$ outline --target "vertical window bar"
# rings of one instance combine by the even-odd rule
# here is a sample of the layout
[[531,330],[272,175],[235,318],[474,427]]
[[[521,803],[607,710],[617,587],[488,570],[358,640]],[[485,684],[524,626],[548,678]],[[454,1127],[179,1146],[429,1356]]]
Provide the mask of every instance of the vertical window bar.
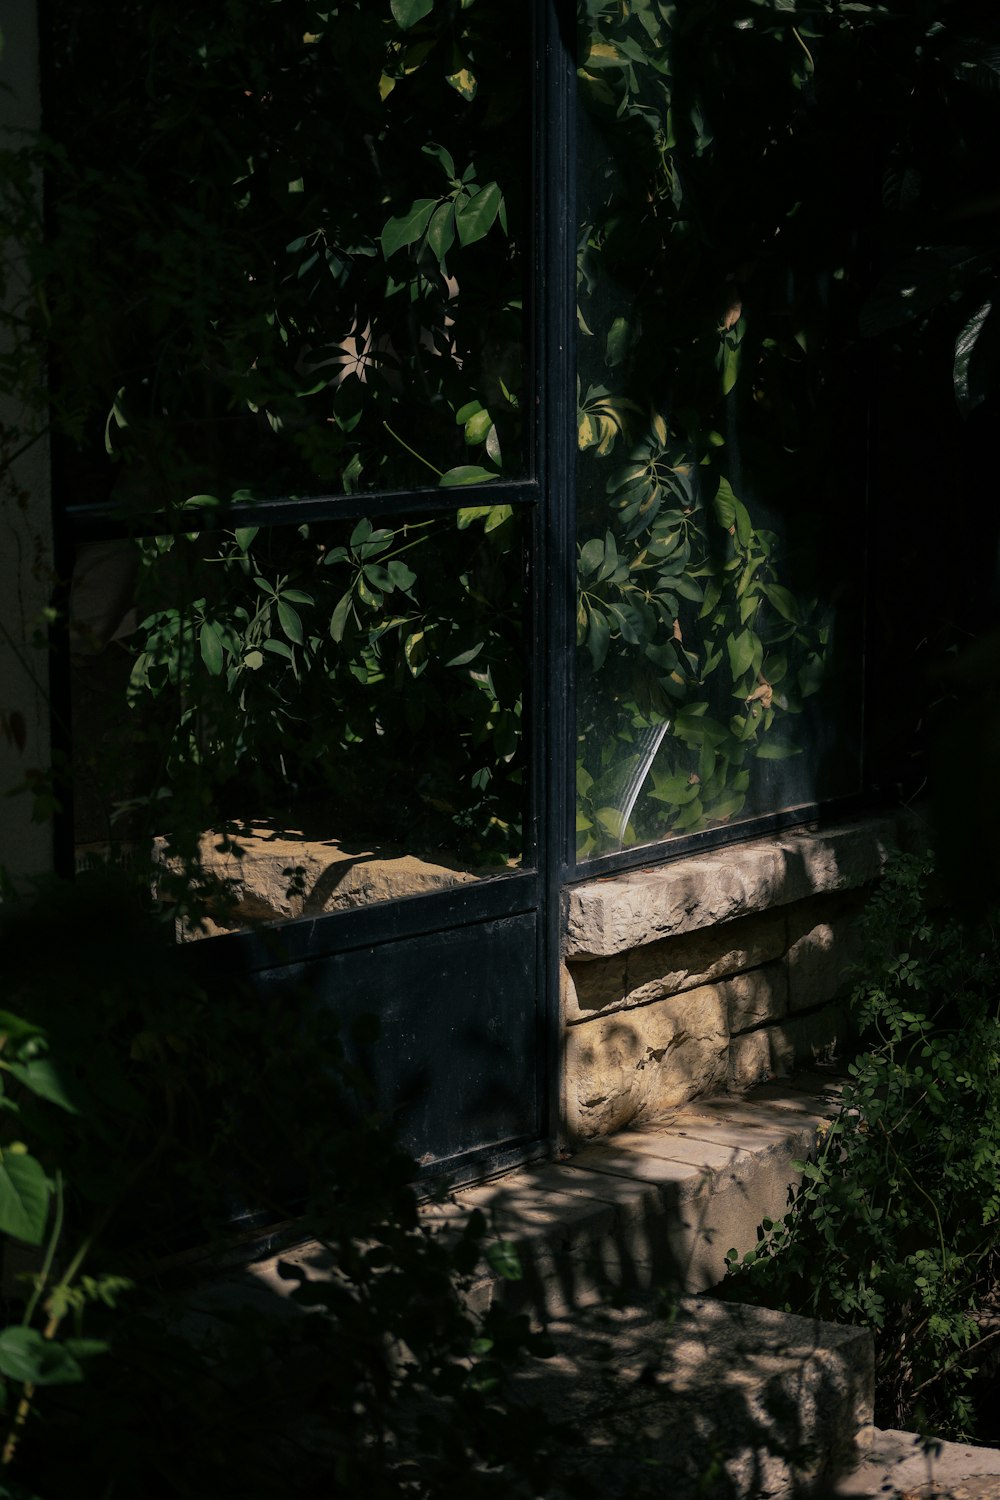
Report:
[[543,874],[542,959],[546,995],[545,1018],[547,1033],[541,1053],[547,1063],[550,1139],[558,1131],[560,965],[563,884],[573,855],[574,743],[575,488],[575,82],[574,61],[575,9],[567,0],[537,0],[535,293],[534,304],[538,357],[535,397],[541,502],[536,513],[535,629],[536,657],[535,783],[540,811],[540,855]]

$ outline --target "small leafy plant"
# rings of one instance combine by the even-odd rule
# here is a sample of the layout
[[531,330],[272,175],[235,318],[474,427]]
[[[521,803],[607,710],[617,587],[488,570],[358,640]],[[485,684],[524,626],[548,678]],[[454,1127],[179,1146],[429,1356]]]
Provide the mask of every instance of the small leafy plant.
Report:
[[730,1289],[735,1295],[815,1316],[868,1325],[876,1341],[876,1420],[881,1426],[919,1427],[957,1437],[974,1433],[973,1378],[997,1335],[994,1318],[1000,1249],[1000,954],[993,922],[967,927],[937,899],[931,861],[907,855],[891,865],[865,913],[866,953],[851,995],[863,1047],[850,1069],[840,1114],[826,1131],[814,1159],[799,1164],[805,1179],[782,1222],[764,1221],[760,1243],[740,1260],[730,1251]]

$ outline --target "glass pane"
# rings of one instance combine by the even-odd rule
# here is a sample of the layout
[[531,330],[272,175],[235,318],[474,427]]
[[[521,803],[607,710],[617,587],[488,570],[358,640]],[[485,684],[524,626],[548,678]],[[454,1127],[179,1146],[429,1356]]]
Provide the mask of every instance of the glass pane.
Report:
[[184,534],[86,545],[77,552],[71,589],[75,832],[79,864],[124,862],[149,879],[160,903],[185,902],[177,913],[186,936],[219,931],[433,891],[516,868],[521,864],[525,785],[522,709],[521,523],[508,507],[477,507],[451,515]]
[[860,765],[864,411],[846,333],[856,322],[855,251],[845,230],[819,232],[795,185],[802,101],[788,57],[767,28],[723,26],[707,6],[679,38],[674,7],[588,1],[581,6],[579,308],[578,850],[581,858],[798,806],[857,789]]
[[52,160],[51,324],[45,329],[58,375],[62,493],[68,504],[111,503],[145,514],[188,498],[336,493],[521,474],[522,290],[530,193],[528,0],[505,5],[373,5],[370,0],[229,6],[224,22],[201,0],[179,0],[166,33],[152,26],[147,6],[123,6],[111,28],[95,22],[91,7],[57,1],[52,8],[52,83],[48,127],[66,153]]

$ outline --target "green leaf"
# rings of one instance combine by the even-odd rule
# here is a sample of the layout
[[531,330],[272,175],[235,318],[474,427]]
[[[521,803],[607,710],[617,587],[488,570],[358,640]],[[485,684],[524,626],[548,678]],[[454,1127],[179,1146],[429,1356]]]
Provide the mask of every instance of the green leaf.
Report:
[[487,506],[477,506],[473,507],[463,507],[456,512],[457,529],[462,530],[467,529],[474,521],[488,517],[494,508]]
[[522,1279],[523,1271],[519,1254],[516,1245],[508,1240],[500,1240],[486,1247],[485,1257],[490,1267],[504,1279],[513,1281]]
[[426,233],[426,243],[438,262],[443,265],[446,255],[453,245],[455,237],[455,208],[450,200],[438,204],[430,219]]
[[753,661],[756,638],[750,631],[745,630],[738,636],[731,634],[727,637],[727,645],[732,673],[734,680],[741,678],[750,668]]
[[464,441],[469,446],[477,445],[485,440],[493,424],[490,412],[480,407],[477,411],[471,414],[465,424]]
[[423,153],[439,161],[445,173],[449,179],[453,179],[457,176],[454,160],[450,152],[440,144],[428,143],[421,148]]
[[483,238],[488,232],[497,217],[502,201],[501,189],[496,182],[487,183],[475,196],[459,201],[455,209],[455,218],[459,240],[463,246],[467,246]]
[[802,753],[801,747],[794,747],[780,744],[770,740],[766,740],[757,747],[756,754],[757,759],[785,760]]
[[389,220],[382,230],[381,243],[384,258],[388,258],[399,250],[418,241],[424,233],[439,201],[438,199],[421,199],[415,201],[404,214]]
[[589,629],[587,642],[595,671],[600,669],[606,659],[610,642],[610,627],[607,617],[599,609],[591,608],[589,612]]
[[243,552],[247,552],[259,531],[260,527],[246,527],[236,529],[235,536],[237,543]]
[[0,1232],[33,1245],[39,1245],[42,1241],[47,1223],[50,1191],[44,1170],[35,1158],[26,1153],[17,1153],[8,1148],[0,1155]]
[[417,575],[404,563],[398,560],[392,560],[387,563],[387,571],[394,587],[404,592],[408,591],[416,581]]
[[301,619],[297,611],[282,598],[278,600],[277,609],[278,617],[282,628],[288,639],[299,645],[303,644],[304,637]]
[[603,563],[605,554],[605,544],[603,538],[592,538],[581,547],[579,568],[584,577],[594,574]]
[[509,505],[498,505],[489,508],[489,512],[484,525],[484,533],[490,533],[496,530],[513,516],[513,507]]
[[408,30],[432,11],[433,7],[433,0],[391,0],[391,12],[398,26],[403,30]]
[[727,529],[734,527],[736,519],[736,497],[727,479],[721,476],[713,503],[713,507],[716,518],[721,525]]
[[798,623],[800,616],[797,602],[794,595],[785,587],[773,584],[763,584],[761,589],[765,596],[777,612],[785,619],[792,623]]
[[606,362],[609,367],[613,368],[622,363],[628,352],[630,337],[630,330],[628,322],[624,317],[619,316],[615,318],[608,333],[606,343]]
[[0,1037],[14,1041],[20,1041],[35,1037],[40,1037],[45,1034],[41,1027],[5,1010],[0,1010]]
[[58,1105],[69,1113],[76,1114],[80,1112],[67,1094],[57,1065],[48,1058],[34,1058],[26,1062],[12,1062],[7,1065],[7,1071],[33,1093],[38,1096]]
[[247,653],[243,659],[243,663],[248,669],[257,671],[262,665],[264,660],[262,652],[258,650],[252,650]]
[[0,1373],[20,1382],[40,1386],[77,1383],[83,1379],[83,1369],[65,1345],[44,1337],[38,1330],[28,1327],[14,1326],[5,1328],[0,1334]]
[[471,648],[455,656],[445,663],[445,667],[455,667],[467,665],[479,655],[483,648],[484,642],[479,642]]
[[205,620],[200,627],[200,649],[203,662],[210,675],[219,676],[223,670],[224,660],[224,651],[221,637],[217,626],[211,622]]
[[739,542],[744,546],[749,546],[753,536],[753,526],[748,512],[743,503],[734,497],[736,531]]
[[291,649],[286,643],[275,638],[268,638],[262,642],[262,649],[279,656],[291,662],[293,656]]
[[454,467],[443,474],[439,482],[440,487],[467,485],[483,483],[496,479],[498,475],[494,472],[475,465],[463,465]]

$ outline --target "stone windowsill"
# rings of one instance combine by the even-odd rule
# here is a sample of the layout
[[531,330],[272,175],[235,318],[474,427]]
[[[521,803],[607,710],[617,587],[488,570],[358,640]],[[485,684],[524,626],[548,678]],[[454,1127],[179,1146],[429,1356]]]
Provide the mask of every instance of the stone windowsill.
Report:
[[595,880],[570,889],[564,957],[577,960],[612,956],[662,939],[803,900],[807,897],[857,888],[875,880],[894,851],[913,847],[917,820],[906,810],[887,815],[852,819],[828,827],[804,826],[759,840],[685,858],[664,865]]

